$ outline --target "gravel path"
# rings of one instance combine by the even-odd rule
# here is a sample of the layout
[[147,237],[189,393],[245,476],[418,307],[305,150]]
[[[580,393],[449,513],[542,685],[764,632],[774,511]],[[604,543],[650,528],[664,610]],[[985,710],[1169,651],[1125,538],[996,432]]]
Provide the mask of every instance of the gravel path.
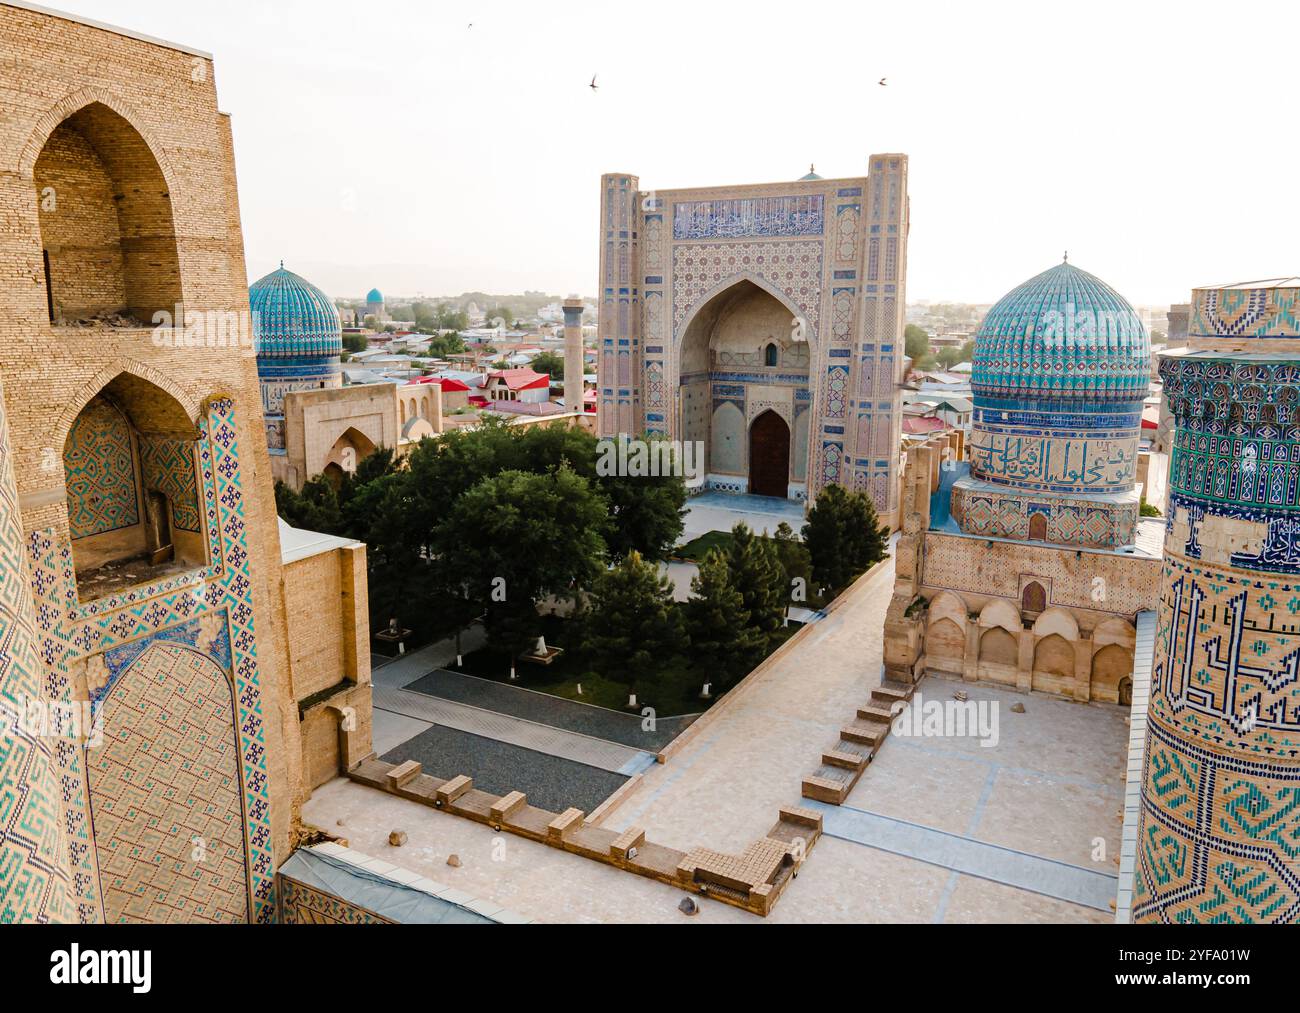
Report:
[[436,670],[405,686],[407,690],[458,702],[651,752],[657,752],[674,739],[699,716],[657,719],[653,731],[642,731],[642,718],[529,690],[446,670]]
[[517,789],[527,795],[529,803],[554,812],[562,812],[571,805],[589,813],[627,781],[626,777],[583,764],[449,728],[435,726],[405,742],[382,757],[385,762],[396,764],[414,759],[422,764],[426,773],[446,779],[462,774],[472,777],[475,788],[500,796]]

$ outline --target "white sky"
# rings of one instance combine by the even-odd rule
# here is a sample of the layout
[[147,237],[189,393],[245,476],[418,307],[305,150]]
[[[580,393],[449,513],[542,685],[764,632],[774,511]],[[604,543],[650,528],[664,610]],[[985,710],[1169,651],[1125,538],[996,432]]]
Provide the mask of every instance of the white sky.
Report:
[[1109,282],[1137,305],[1186,301],[1194,285],[1300,273],[1295,51],[1300,6],[1293,2],[1004,2],[693,0],[649,3],[384,0],[45,0],[51,6],[213,52],[221,109],[232,113],[249,275],[259,277],[281,260],[337,297],[360,296],[374,284],[390,295],[533,291],[596,292],[599,175],[610,170],[637,174],[646,189],[796,179],[813,163],[825,177],[863,175],[870,152],[901,151],[911,155],[912,216],[908,299],[988,302],[1069,254],[1072,262]]

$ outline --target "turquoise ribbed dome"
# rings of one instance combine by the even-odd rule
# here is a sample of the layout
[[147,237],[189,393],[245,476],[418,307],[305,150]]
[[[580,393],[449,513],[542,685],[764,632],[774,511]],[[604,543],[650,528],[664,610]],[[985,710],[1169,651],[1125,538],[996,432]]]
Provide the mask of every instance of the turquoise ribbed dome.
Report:
[[373,288],[368,294],[366,298],[367,304],[383,303],[384,299],[383,295],[377,288]]
[[1123,297],[1096,277],[1065,262],[1016,287],[992,308],[978,331],[972,366],[972,389],[978,399],[992,399],[1004,407],[1011,403],[1030,407],[1052,401],[1123,403],[1141,402],[1148,393],[1151,367],[1150,337],[1137,313]]
[[282,266],[251,285],[249,290],[250,308],[253,314],[254,345],[259,359],[338,359],[342,351],[341,321],[337,310],[326,293]]

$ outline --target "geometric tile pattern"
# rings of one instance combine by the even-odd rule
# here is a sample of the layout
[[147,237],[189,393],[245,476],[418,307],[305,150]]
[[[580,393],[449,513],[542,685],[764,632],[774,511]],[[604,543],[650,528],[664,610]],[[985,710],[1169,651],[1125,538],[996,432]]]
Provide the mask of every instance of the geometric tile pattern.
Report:
[[196,471],[193,442],[156,436],[145,436],[140,439],[141,466],[146,488],[158,490],[167,496],[171,507],[171,523],[176,528],[197,533],[201,527],[196,481]]
[[1300,288],[1293,286],[1287,287],[1244,289],[1240,288],[1206,289],[1194,291],[1191,318],[1188,330],[1189,337],[1206,339],[1221,338],[1300,339]]
[[281,877],[280,904],[280,924],[331,924],[394,924],[392,921],[338,897],[313,888],[286,877]]
[[1044,540],[1052,543],[1102,548],[1133,544],[1139,505],[1135,495],[1129,503],[1101,503],[1087,499],[1012,497],[975,491],[960,484],[954,486],[950,503],[951,513],[963,532],[974,535],[1029,540],[1031,536],[1030,523],[1033,516],[1042,515],[1047,521]]
[[86,406],[69,431],[64,452],[69,522],[73,540],[139,524],[139,510],[130,429],[126,420],[117,408],[102,398],[96,398]]
[[795,307],[806,323],[807,340],[814,344],[819,330],[821,304],[822,244],[818,242],[761,242],[674,246],[673,251],[673,322],[676,340],[680,340],[686,322],[708,294],[728,281],[748,276],[765,280],[788,305]]
[[1093,404],[1101,402],[1142,402],[1149,387],[1151,362],[1150,339],[1139,316],[1124,298],[1099,279],[1065,262],[1048,270],[1012,290],[992,308],[981,325],[973,359],[972,386],[976,395],[1022,401],[1076,399]]
[[22,529],[4,405],[0,394],[0,784],[6,787],[0,794],[0,925],[22,922],[72,922],[77,919],[69,898],[71,890],[63,832],[62,797],[58,776],[58,760],[53,742],[21,719],[33,701],[44,701],[44,672],[32,619],[35,612],[23,549]]
[[1172,487],[1148,716],[1133,919],[1151,922],[1300,922],[1300,580],[1292,518],[1300,507],[1300,491],[1288,476],[1300,444],[1295,415],[1300,363],[1205,352],[1179,354],[1162,362],[1161,370],[1175,426]]
[[[202,524],[208,537],[208,566],[84,604],[79,602],[70,546],[55,529],[29,533],[27,547],[40,653],[45,666],[47,698],[61,702],[71,699],[70,668],[82,658],[112,658],[116,649],[151,638],[190,643],[212,656],[214,664],[233,672],[247,869],[254,921],[269,923],[274,917],[274,860],[271,850],[269,783],[252,598],[252,580],[233,401],[213,400],[199,421],[198,464],[202,495]],[[92,849],[89,845],[83,749],[79,747],[61,751],[65,825],[82,921],[98,921],[104,916]],[[228,633],[199,641],[190,624],[195,620],[228,623]]]
[[229,679],[209,658],[175,644],[157,643],[142,655],[116,683],[103,705],[103,743],[89,752],[87,776],[106,922],[247,922],[249,907],[233,699]]

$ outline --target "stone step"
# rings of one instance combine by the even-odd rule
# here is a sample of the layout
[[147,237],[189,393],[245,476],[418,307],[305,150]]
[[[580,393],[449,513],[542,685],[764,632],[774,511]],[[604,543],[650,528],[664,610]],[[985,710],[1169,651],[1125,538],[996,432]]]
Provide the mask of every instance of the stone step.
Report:
[[841,781],[815,775],[809,775],[802,780],[802,797],[835,805],[841,805],[848,792],[849,785]]
[[882,704],[873,702],[863,707],[859,708],[857,714],[859,719],[866,721],[873,721],[883,723],[887,725],[892,722],[895,715],[889,705]]
[[905,702],[911,699],[914,691],[914,686],[900,683],[886,682],[875,688],[872,692],[872,700],[890,705],[899,702]]
[[869,745],[877,749],[889,732],[889,726],[883,723],[867,720],[859,720],[841,729],[840,734],[843,739],[853,742]]
[[828,766],[837,767],[852,771],[858,771],[866,765],[867,759],[858,755],[837,750],[830,750],[822,753],[822,763]]

